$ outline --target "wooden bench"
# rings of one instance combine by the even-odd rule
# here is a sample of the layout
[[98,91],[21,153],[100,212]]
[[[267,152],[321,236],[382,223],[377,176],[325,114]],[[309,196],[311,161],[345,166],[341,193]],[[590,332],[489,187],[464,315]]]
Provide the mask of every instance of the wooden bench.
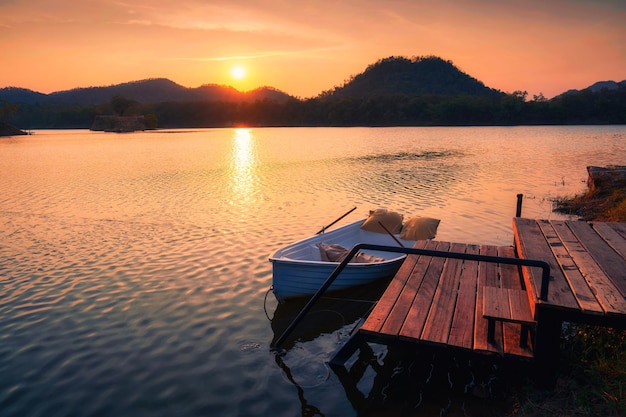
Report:
[[502,288],[491,286],[485,286],[483,289],[483,317],[488,319],[488,340],[493,342],[495,335],[495,325],[496,321],[508,322],[521,324],[520,347],[527,347],[528,343],[528,336],[531,331],[536,325],[531,309],[527,291],[519,289],[506,288]]

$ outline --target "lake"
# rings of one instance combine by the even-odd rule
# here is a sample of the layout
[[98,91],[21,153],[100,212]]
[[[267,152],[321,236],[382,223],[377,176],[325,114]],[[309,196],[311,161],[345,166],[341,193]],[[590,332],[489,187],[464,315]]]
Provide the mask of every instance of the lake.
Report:
[[[500,407],[497,399],[470,391],[428,390],[428,382],[384,387],[371,367],[352,389],[325,364],[370,304],[359,300],[350,305],[351,292],[322,302],[282,356],[270,351],[270,345],[301,306],[298,302],[278,304],[268,289],[271,284],[270,252],[287,243],[311,235],[356,205],[357,209],[339,223],[344,224],[365,216],[370,209],[387,206],[409,217],[418,215],[441,218],[437,240],[511,246],[517,193],[523,194],[523,217],[560,218],[552,210],[552,199],[585,191],[588,165],[626,164],[626,126],[532,127],[366,128],[292,128],[165,130],[120,134],[72,130],[40,130],[30,136],[0,138],[0,408],[1,416],[225,416],[375,415],[382,410],[402,410],[408,415],[461,415],[473,407]],[[408,369],[429,369],[429,360],[405,356],[389,378],[402,379]],[[392,352],[374,345],[373,360],[382,364]],[[379,286],[361,290],[367,299],[379,291]]]

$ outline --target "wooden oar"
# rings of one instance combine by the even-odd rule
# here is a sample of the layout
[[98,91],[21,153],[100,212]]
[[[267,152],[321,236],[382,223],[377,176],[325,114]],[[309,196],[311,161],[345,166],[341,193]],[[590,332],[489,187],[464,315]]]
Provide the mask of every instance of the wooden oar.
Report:
[[392,233],[385,227],[381,221],[378,221],[378,224],[393,238],[400,247],[404,248],[405,246],[395,237],[393,233]]
[[356,209],[358,207],[353,207],[353,208],[331,223],[324,227],[319,231],[315,234],[319,234],[322,233],[327,229],[332,226],[339,221]]

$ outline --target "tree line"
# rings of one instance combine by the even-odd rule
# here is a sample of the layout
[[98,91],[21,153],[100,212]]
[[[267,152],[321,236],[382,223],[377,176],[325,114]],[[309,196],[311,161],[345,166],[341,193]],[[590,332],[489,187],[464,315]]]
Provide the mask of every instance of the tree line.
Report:
[[593,92],[589,89],[570,93],[548,100],[540,94],[529,100],[527,92],[519,91],[497,97],[473,96],[411,95],[398,94],[358,98],[347,98],[334,99],[323,95],[309,99],[293,99],[285,101],[260,100],[252,102],[199,101],[195,102],[167,102],[144,104],[118,97],[103,105],[35,104],[3,104],[12,110],[3,112],[4,121],[24,129],[59,128],[89,128],[97,115],[115,114],[122,115],[145,115],[152,121],[153,127],[168,128],[248,126],[254,127],[269,126],[450,126],[568,124],[626,124],[626,87],[616,89]]

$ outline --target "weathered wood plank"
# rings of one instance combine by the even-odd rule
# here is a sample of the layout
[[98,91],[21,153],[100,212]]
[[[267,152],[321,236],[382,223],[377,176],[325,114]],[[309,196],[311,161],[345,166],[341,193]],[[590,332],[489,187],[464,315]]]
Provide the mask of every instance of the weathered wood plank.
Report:
[[[561,270],[558,262],[555,258],[539,226],[535,220],[521,218],[513,218],[513,225],[515,241],[519,256],[526,259],[543,260],[549,264],[551,277],[548,296],[548,301],[537,300],[537,304],[541,304],[546,303],[556,308],[579,310],[578,305]],[[527,288],[531,288],[536,298],[540,297],[541,280],[542,276],[540,268],[536,268],[522,267],[525,283]]]
[[[528,357],[532,357],[533,353],[528,344],[528,337],[529,327],[521,325],[523,324],[534,327],[535,323],[531,314],[526,290],[505,288],[488,287],[484,287],[484,316],[492,320],[503,321],[502,326],[503,340],[503,354],[510,355]],[[526,342],[522,344],[522,336]],[[525,332],[524,336],[521,332]]]
[[[499,272],[500,283],[500,287],[505,288],[518,289],[522,289],[522,281],[519,267],[515,265],[503,264],[498,264]],[[510,247],[498,247],[498,251],[497,255],[503,257],[516,258],[514,248]]]
[[[533,353],[527,342],[527,346],[521,346],[520,343],[522,328],[521,324],[507,322],[502,324],[503,341],[504,354],[509,355],[527,357],[532,357]],[[521,274],[521,270],[518,266],[510,265],[500,265],[500,280],[503,287],[518,290],[523,290],[523,277]],[[510,247],[498,247],[498,255],[508,257],[516,257],[514,248]],[[531,315],[534,316],[535,298],[531,291],[524,291],[529,304],[528,305],[531,310]]]
[[[496,323],[495,334],[492,341],[488,341],[488,320],[483,317],[483,287],[487,285],[494,286],[498,286],[497,269],[497,265],[492,263],[483,262],[479,262],[478,269],[477,298],[476,302],[474,332],[474,350],[479,351],[503,354],[503,340],[502,323]],[[497,256],[497,248],[493,246],[480,245],[480,254],[490,256]]]
[[[404,323],[406,316],[416,294],[422,283],[432,258],[430,257],[420,257],[411,272],[406,283],[398,295],[395,303],[387,313],[387,319],[380,328],[379,331],[384,334],[396,336],[398,335]],[[416,247],[432,250],[436,250],[438,246],[438,242],[430,241],[426,242],[414,246]]]
[[[481,273],[484,279],[483,284],[487,286],[499,286],[498,264],[482,262],[480,264],[481,269]],[[491,256],[497,256],[497,247],[493,246],[485,245],[481,245],[480,249],[480,253],[484,255]]]
[[[361,329],[365,331],[377,332],[381,329],[391,310],[395,304],[398,297],[410,276],[419,258],[417,255],[408,255],[400,268],[381,297],[363,325]],[[423,248],[426,241],[417,241],[415,247]]]
[[580,308],[583,312],[587,312],[591,314],[603,314],[604,310],[596,298],[592,290],[580,271],[570,251],[575,251],[582,250],[577,239],[566,225],[565,221],[553,221],[549,223],[545,222],[539,222],[540,227],[547,239],[553,254],[559,261],[561,269]]
[[483,288],[484,295],[483,312],[483,316],[499,320],[529,324],[534,324],[535,322],[531,313],[527,297],[524,290],[492,287],[487,286]]
[[[448,344],[468,349],[472,349],[473,343],[476,301],[477,295],[478,265],[478,261],[464,261],[462,269],[456,306],[451,326]],[[479,248],[475,245],[468,245],[466,249],[466,253],[471,254],[479,254]]]
[[535,321],[531,312],[530,307],[526,293],[524,290],[511,289],[507,289],[509,300],[509,304],[511,311],[510,315],[512,320],[519,322],[523,324],[535,324]]
[[511,321],[511,311],[509,307],[509,297],[507,289],[489,286],[485,286],[483,289],[484,298],[483,299],[483,317],[492,318],[507,321]]
[[[426,320],[422,335],[423,340],[435,343],[443,344],[447,343],[455,308],[463,261],[458,259],[447,258],[434,296],[432,305]],[[466,246],[460,243],[454,243],[451,247],[450,252],[460,252],[464,253]]]
[[568,222],[568,225],[588,252],[596,261],[615,285],[619,291],[622,297],[626,296],[626,260],[617,253],[585,222],[574,222]]
[[617,253],[624,259],[626,259],[626,237],[622,236],[617,230],[608,223],[602,222],[594,222],[590,224],[592,227],[605,242]]
[[613,283],[591,255],[585,249],[569,226],[571,222],[558,221],[554,221],[553,224],[565,246],[568,252],[577,266],[577,270],[568,271],[572,274],[579,272],[589,286],[595,298],[601,306],[601,311],[607,314],[626,314],[626,302],[621,295]]
[[503,333],[507,335],[504,339],[504,354],[510,356],[518,356],[530,358],[534,357],[530,338],[527,342],[527,346],[521,346],[520,340],[521,338],[522,326],[521,324],[506,322],[508,323],[503,323]]
[[609,223],[611,227],[615,230],[621,235],[623,239],[626,239],[626,223],[620,223],[614,222],[616,223]]
[[[403,326],[400,332],[400,336],[413,339],[420,339],[423,328],[443,269],[445,259],[437,257],[431,260],[423,281],[412,303]],[[450,244],[446,242],[440,242],[436,249],[448,252]]]

